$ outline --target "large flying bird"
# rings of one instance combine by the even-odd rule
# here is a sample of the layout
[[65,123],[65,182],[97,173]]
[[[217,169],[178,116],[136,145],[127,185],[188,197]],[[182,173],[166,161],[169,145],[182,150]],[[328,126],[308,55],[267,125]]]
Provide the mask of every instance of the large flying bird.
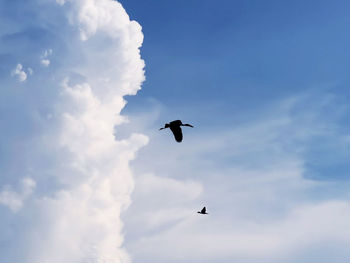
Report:
[[183,138],[183,136],[181,126],[186,126],[194,128],[193,127],[193,126],[189,124],[183,124],[181,120],[176,120],[169,123],[166,123],[164,127],[159,129],[160,130],[168,128],[170,128],[170,129],[172,132],[176,141],[179,142],[181,142]]

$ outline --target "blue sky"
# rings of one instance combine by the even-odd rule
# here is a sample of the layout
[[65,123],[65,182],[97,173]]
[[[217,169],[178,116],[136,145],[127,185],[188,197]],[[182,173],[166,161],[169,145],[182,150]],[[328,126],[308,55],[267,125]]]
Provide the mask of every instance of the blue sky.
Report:
[[179,103],[184,105],[197,102],[220,103],[232,113],[242,110],[246,110],[307,89],[329,85],[346,96],[346,84],[350,81],[346,70],[349,66],[349,52],[347,52],[350,40],[346,32],[349,21],[348,12],[350,7],[348,1],[295,1],[291,2],[279,1],[189,1],[139,1],[131,0],[122,2],[132,19],[139,21],[142,26],[145,37],[141,53],[147,62],[147,80],[144,84],[144,88],[137,97],[131,98],[137,100],[148,97],[153,97],[172,107]]
[[[324,115],[323,120],[331,126],[337,121],[340,132],[348,133],[348,122],[346,116],[336,116],[337,105],[346,103],[349,96],[348,86],[350,81],[347,73],[350,66],[350,39],[347,29],[350,19],[348,15],[350,4],[346,1],[294,1],[290,3],[279,1],[219,1],[215,4],[211,1],[161,1],[121,1],[131,18],[140,22],[145,36],[141,54],[146,61],[146,81],[138,95],[128,98],[129,104],[126,108],[126,112],[136,110],[142,105],[147,108],[150,98],[157,100],[165,106],[171,117],[176,116],[186,118],[186,113],[197,121],[205,129],[214,124],[232,126],[236,121],[244,121],[260,113],[262,109],[278,101],[295,95],[314,92],[315,100],[319,99],[319,94],[334,94],[336,102],[322,110]],[[310,169],[318,170],[314,177],[322,177],[321,166],[326,170],[335,162],[346,174],[327,176],[335,179],[346,179],[348,170],[346,157],[341,155],[341,160],[325,160],[324,154],[334,151],[331,140],[324,146],[318,141],[325,139],[314,138],[312,147],[307,154],[318,155],[323,161],[309,165]]]
[[[331,258],[342,263],[350,255],[342,252],[341,245],[330,246],[332,237],[323,243],[323,237],[308,244],[299,243],[300,247],[280,255],[277,251],[266,257],[252,250],[251,254],[258,254],[257,259],[234,252],[223,255],[217,254],[214,243],[230,242],[224,233],[231,233],[232,242],[241,243],[235,237],[248,221],[267,229],[270,220],[278,225],[290,220],[298,222],[293,211],[312,210],[313,205],[328,204],[333,201],[348,200],[350,167],[348,163],[349,147],[348,69],[350,65],[348,26],[350,22],[348,14],[350,4],[345,1],[178,1],[121,1],[131,18],[139,21],[143,28],[144,42],[141,51],[146,63],[146,81],[137,96],[127,98],[129,103],[123,113],[133,116],[142,114],[143,120],[135,118],[150,138],[148,146],[141,150],[135,163],[136,185],[133,204],[126,216],[126,243],[136,262],[167,261],[169,254],[187,254],[173,258],[173,262],[206,262],[205,256],[197,256],[201,249],[192,244],[197,242],[205,246],[211,246],[203,238],[216,240],[208,251],[208,262],[242,262],[328,262]],[[160,222],[142,223],[138,213],[151,217],[152,213],[158,216],[206,204],[214,210],[215,218],[206,223],[189,222],[187,217]],[[182,190],[168,189],[168,196],[161,201],[165,193],[150,183],[156,180],[150,174],[185,183],[192,179],[204,189],[197,197],[182,198]],[[196,125],[195,130],[186,130],[183,146],[172,145],[168,134],[160,134],[155,130],[166,121],[179,118]],[[186,234],[196,227],[195,223],[211,233],[217,231],[218,238],[195,230],[193,235]],[[294,229],[296,235],[308,232],[300,225]],[[151,252],[152,248],[161,245],[163,253]],[[290,236],[282,231],[279,237],[287,242]],[[316,222],[320,220],[321,213],[311,219]],[[235,251],[235,244],[227,250]],[[329,226],[337,221],[324,223]],[[168,203],[176,207],[172,211]],[[316,232],[322,231],[315,225]],[[182,239],[192,239],[192,243]],[[225,254],[226,249],[218,250]]]

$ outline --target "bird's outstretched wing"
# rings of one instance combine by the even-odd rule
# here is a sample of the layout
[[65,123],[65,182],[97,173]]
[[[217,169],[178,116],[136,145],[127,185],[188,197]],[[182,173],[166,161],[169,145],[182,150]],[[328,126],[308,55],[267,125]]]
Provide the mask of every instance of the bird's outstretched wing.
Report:
[[170,128],[174,136],[176,141],[179,142],[181,142],[183,138],[183,136],[182,131],[180,126],[174,126],[170,127]]
[[206,207],[203,207],[202,211],[201,209],[201,213],[205,214],[206,212]]

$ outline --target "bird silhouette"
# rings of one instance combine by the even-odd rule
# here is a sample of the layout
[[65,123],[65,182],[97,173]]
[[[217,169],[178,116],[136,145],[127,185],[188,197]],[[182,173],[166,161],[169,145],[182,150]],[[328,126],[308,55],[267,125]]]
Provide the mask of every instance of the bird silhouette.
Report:
[[160,130],[164,130],[162,129],[170,128],[170,129],[172,132],[176,141],[180,143],[181,141],[182,143],[183,136],[181,126],[186,126],[194,128],[193,127],[193,126],[189,124],[183,124],[181,120],[175,120],[169,123],[166,123],[163,128],[158,129]]
[[202,210],[197,212],[197,213],[202,214],[208,214],[206,211],[206,207],[202,207],[204,208]]

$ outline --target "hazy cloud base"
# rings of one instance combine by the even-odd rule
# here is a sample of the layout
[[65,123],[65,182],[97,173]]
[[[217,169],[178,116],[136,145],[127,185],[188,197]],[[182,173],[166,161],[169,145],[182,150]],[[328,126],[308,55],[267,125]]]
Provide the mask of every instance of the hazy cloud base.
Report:
[[[126,213],[127,246],[135,262],[242,262],[252,263],[271,262],[305,263],[314,262],[344,262],[350,260],[349,245],[350,214],[349,195],[349,165],[336,169],[339,162],[345,162],[349,153],[348,133],[344,121],[349,113],[346,99],[335,95],[331,90],[311,90],[251,111],[232,113],[231,117],[212,127],[211,119],[215,119],[220,110],[212,109],[204,116],[205,109],[183,107],[180,115],[181,109],[168,109],[158,103],[154,104],[150,115],[137,113],[133,116],[150,137],[150,144],[141,151],[133,166],[136,171],[136,185],[131,206]],[[168,117],[177,118],[182,117],[194,124],[195,128],[184,131],[184,143],[175,145],[170,133],[156,131],[157,124]],[[200,216],[196,213],[205,204],[209,212],[209,216]],[[334,172],[329,172],[331,167],[335,167]]]

